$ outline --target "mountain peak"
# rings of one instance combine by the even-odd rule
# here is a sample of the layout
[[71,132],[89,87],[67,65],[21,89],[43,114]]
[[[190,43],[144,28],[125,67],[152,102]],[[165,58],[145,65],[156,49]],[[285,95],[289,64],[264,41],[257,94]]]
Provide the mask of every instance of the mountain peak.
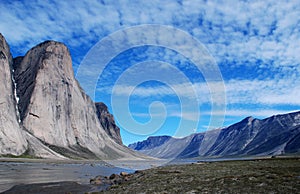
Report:
[[255,118],[253,116],[249,116],[245,118],[241,121],[246,121],[250,122],[254,120]]
[[[122,142],[118,143],[107,133],[97,117],[97,111],[94,103],[84,92],[75,78],[72,66],[72,62],[69,50],[63,43],[52,41],[46,41],[34,47],[28,51],[24,57],[18,57],[13,60],[8,46],[1,34],[0,50],[4,57],[0,59],[1,66],[0,77],[0,108],[1,112],[0,117],[0,145],[5,145],[0,147],[0,155],[7,154],[19,155],[27,151],[32,155],[40,157],[65,158],[64,156],[71,158],[101,159],[124,158],[138,158],[143,157],[122,145]],[[102,118],[107,119],[109,129],[112,125],[117,130],[113,117],[108,111],[106,106],[102,103],[101,108]],[[17,115],[20,115],[20,122],[18,122]],[[11,119],[12,123],[6,121]],[[17,102],[18,108],[15,107]]]
[[63,43],[58,41],[52,40],[47,40],[45,41],[40,43],[34,47],[32,48],[38,47],[42,47],[52,45],[58,45],[63,46],[67,48],[67,46]]
[[[47,89],[55,87],[57,92],[64,92],[62,91],[57,91],[61,82],[64,86],[64,84],[69,85],[74,81],[74,76],[71,57],[69,51],[65,45],[61,43],[53,41],[46,41],[29,50],[24,57],[19,57],[14,60],[15,62],[14,69],[15,67],[14,76],[17,86],[17,94],[20,98],[19,103],[19,107],[21,120],[23,120],[28,113],[27,109],[30,102],[30,98],[35,89],[37,85],[43,86],[45,88],[43,92],[44,94],[47,90]],[[53,91],[49,91],[48,95],[54,95]],[[61,88],[67,89],[67,87],[63,87]]]

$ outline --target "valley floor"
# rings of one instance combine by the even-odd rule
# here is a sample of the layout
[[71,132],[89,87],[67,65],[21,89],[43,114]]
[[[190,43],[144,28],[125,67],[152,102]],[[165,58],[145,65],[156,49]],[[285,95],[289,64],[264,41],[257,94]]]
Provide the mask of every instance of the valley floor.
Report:
[[198,163],[182,165],[174,165],[155,168],[136,172],[138,173],[133,174],[130,180],[119,185],[112,186],[108,191],[103,191],[103,193],[300,193],[300,159],[294,158],[289,159],[262,159],[243,161],[234,161],[212,162]]
[[[155,167],[145,170],[140,170],[128,175],[122,180],[120,184],[113,185],[106,190],[101,192],[98,190],[106,189],[108,185],[95,185],[89,184],[87,178],[95,175],[90,174],[83,183],[75,179],[70,182],[43,183],[35,184],[21,184],[4,193],[85,193],[91,193],[95,194],[104,193],[300,193],[300,158],[295,157],[293,158],[277,158],[241,160],[220,161],[208,162],[196,162],[188,164],[180,164]],[[104,165],[100,164],[91,166],[91,164],[81,165],[62,164],[65,168],[71,166],[76,168],[72,170],[77,173],[83,165],[84,173],[91,172],[95,173],[103,172]],[[43,167],[41,172],[49,175],[56,176],[55,172],[63,172],[58,167],[62,165],[55,163],[51,166]],[[122,169],[115,169],[107,166],[111,173],[117,173]],[[6,163],[10,169],[13,164],[13,171],[17,167],[15,163]],[[27,164],[39,168],[38,164]],[[26,172],[21,179],[26,179]],[[25,165],[18,164],[27,169]],[[135,163],[132,160],[129,164]]]

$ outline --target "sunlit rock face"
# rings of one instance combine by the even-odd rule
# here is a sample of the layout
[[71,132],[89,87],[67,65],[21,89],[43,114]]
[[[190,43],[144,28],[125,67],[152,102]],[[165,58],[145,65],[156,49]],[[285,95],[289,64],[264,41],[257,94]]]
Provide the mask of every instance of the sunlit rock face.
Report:
[[12,66],[13,62],[9,47],[4,37],[0,33],[0,155],[5,155],[9,154],[16,155],[20,155],[26,151],[27,147],[27,142],[24,136],[23,130],[19,124],[17,115],[15,93],[15,88],[14,81],[12,75]]
[[[18,106],[20,111],[20,118],[22,124],[30,134],[39,139],[42,143],[56,152],[60,153],[68,157],[77,158],[101,158],[103,159],[125,157],[134,157],[135,153],[122,145],[121,140],[117,143],[111,138],[103,128],[96,114],[97,110],[94,103],[84,92],[75,78],[72,67],[72,61],[68,49],[64,44],[53,41],[46,41],[29,50],[24,57],[16,58],[14,66],[15,70],[15,78],[17,86],[17,94],[19,98]],[[113,118],[111,114],[106,116],[109,120],[108,128],[111,129]]]
[[23,58],[19,65],[15,65],[15,79],[17,83],[17,94],[19,97],[19,103],[20,117],[23,124],[30,132],[43,141],[60,146],[76,145],[76,131],[77,123],[72,123],[70,119],[76,110],[73,110],[73,103],[77,96],[72,93],[76,93],[80,94],[78,87],[74,87],[76,84],[72,78],[73,74],[71,64],[71,59],[67,49],[64,45],[56,42],[48,41],[37,46],[30,50]]

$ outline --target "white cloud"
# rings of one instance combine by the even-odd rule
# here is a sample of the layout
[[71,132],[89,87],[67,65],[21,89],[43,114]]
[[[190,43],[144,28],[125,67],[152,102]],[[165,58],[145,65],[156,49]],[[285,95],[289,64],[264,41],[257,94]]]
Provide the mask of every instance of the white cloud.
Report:
[[[231,117],[245,117],[252,116],[256,118],[266,118],[274,115],[290,113],[291,112],[298,111],[300,110],[283,110],[275,109],[257,110],[247,110],[243,109],[241,110],[226,110],[225,115]],[[202,112],[203,115],[224,115],[224,112]],[[237,121],[235,120],[234,120],[235,122]]]
[[[232,104],[250,104],[279,105],[295,105],[300,106],[300,84],[298,79],[291,79],[269,80],[236,80],[232,79],[224,83],[226,90],[225,88],[226,101],[227,105]],[[197,99],[201,103],[210,103],[211,97],[210,98],[211,92],[206,83],[194,83],[191,88],[189,83],[183,83],[181,84],[175,84],[170,87],[168,86],[146,86],[148,87],[139,86],[139,87],[127,85],[117,85],[115,89],[116,95],[124,95],[128,96],[133,95],[139,97],[164,96],[178,96],[190,99]],[[216,83],[213,87],[217,88],[218,84]],[[215,92],[219,92],[215,88]],[[215,83],[209,83],[213,85]],[[106,92],[110,92],[107,89]]]
[[[76,1],[71,3],[67,1],[57,1],[47,2],[34,0],[25,2],[15,1],[8,3],[4,1],[0,2],[2,9],[1,14],[0,30],[11,44],[30,47],[46,39],[54,39],[65,42],[69,45],[76,47],[85,46],[90,47],[93,41],[101,39],[106,35],[124,27],[141,24],[162,24],[174,26],[194,34],[200,41],[210,45],[209,49],[212,53],[221,62],[226,55],[230,59],[248,60],[254,57],[264,60],[276,60],[275,64],[280,65],[285,61],[294,65],[299,63],[299,36],[300,4],[295,1],[282,2],[278,1],[233,1],[185,1],[180,3],[175,1],[145,1],[141,2],[115,1],[102,3],[98,1]],[[265,49],[265,41],[272,42],[276,46]],[[254,45],[253,38],[257,39]]]
[[175,117],[176,117],[191,121],[199,121],[200,113],[200,111],[196,112],[173,112],[168,116]]
[[291,105],[300,105],[300,85],[299,81],[295,80],[281,79],[283,80],[267,80],[269,81],[261,80],[230,80],[226,85],[227,103],[231,104],[238,103],[245,104],[249,103],[256,104],[274,105],[278,104],[278,105],[282,104]]

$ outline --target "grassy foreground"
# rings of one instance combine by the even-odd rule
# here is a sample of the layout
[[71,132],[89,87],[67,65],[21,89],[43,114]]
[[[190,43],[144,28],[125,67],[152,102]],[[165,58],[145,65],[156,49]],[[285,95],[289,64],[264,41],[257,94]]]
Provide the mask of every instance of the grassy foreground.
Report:
[[118,185],[114,185],[108,189],[110,190],[99,192],[102,193],[300,193],[300,159],[295,158],[291,159],[271,159],[244,161],[229,161],[205,163],[199,163],[184,165],[175,165],[155,168],[137,172],[129,176],[129,180]]

